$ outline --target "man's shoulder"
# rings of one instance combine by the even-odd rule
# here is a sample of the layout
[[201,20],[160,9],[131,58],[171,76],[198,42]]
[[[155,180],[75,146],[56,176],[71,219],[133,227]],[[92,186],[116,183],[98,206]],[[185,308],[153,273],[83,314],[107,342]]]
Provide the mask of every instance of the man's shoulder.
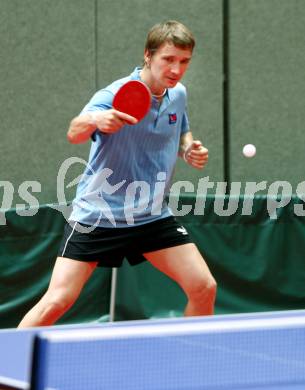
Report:
[[117,92],[121,86],[130,80],[130,76],[128,76],[114,81],[110,84],[107,86],[100,89],[95,92],[91,100],[91,103],[97,104],[101,102],[107,103],[108,104],[112,104],[112,101],[114,96]]
[[129,81],[131,79],[131,75],[118,79],[112,82],[107,86],[97,90],[93,95],[90,100],[86,105],[81,112],[82,113],[93,110],[98,108],[103,110],[111,108],[114,96],[122,85]]
[[130,80],[130,76],[126,76],[128,77],[121,78],[112,82],[108,85],[105,87],[100,88],[102,89],[97,90],[95,94],[98,95],[104,94],[105,92],[115,95],[119,88]]
[[121,86],[125,84],[132,79],[130,75],[116,80],[114,81],[106,87],[101,90],[107,90],[115,94]]
[[186,95],[186,87],[180,82],[178,82],[174,89],[175,90],[179,93],[181,93],[185,95]]
[[176,99],[183,99],[185,100],[187,96],[187,93],[186,88],[182,83],[178,82],[176,86],[174,88],[170,88],[169,90],[169,94],[171,98]]

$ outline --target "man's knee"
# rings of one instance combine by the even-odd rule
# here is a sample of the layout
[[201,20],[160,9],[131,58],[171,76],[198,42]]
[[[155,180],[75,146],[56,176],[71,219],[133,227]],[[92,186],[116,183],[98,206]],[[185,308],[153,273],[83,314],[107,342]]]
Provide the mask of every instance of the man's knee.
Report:
[[52,291],[47,292],[44,298],[44,303],[45,311],[49,313],[53,313],[55,315],[60,315],[66,312],[73,304],[76,298],[71,294],[63,289],[62,290],[58,290]]
[[199,278],[191,284],[187,293],[189,299],[195,302],[201,303],[202,302],[214,302],[216,297],[217,285],[216,281],[215,280],[212,276],[207,277],[209,278],[203,277],[204,278]]

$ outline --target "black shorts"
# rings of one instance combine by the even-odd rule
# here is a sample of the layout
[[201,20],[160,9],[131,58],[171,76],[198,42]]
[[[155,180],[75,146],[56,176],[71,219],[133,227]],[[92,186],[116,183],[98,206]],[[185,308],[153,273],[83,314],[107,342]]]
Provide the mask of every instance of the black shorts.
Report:
[[86,226],[77,222],[66,224],[63,239],[58,254],[58,256],[86,262],[98,262],[98,266],[107,267],[120,267],[125,257],[131,265],[136,265],[146,260],[143,254],[154,251],[185,244],[192,242],[185,228],[178,223],[174,217],[168,217],[153,222],[134,227],[118,228],[107,228],[97,227],[89,233],[80,232],[76,229],[77,225],[81,227]]

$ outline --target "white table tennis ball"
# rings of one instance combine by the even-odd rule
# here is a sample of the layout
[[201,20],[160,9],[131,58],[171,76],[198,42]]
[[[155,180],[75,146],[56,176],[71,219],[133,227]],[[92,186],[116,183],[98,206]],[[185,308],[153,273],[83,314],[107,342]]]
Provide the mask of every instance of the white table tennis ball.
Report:
[[246,144],[243,148],[243,155],[246,157],[250,158],[255,156],[256,152],[256,147],[252,144]]

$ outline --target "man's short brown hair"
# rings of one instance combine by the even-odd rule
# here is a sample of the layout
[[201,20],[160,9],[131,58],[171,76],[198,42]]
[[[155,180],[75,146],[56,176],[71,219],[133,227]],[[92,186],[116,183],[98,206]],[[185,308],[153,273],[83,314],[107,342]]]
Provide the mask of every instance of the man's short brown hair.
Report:
[[180,48],[193,50],[195,46],[195,41],[194,37],[192,33],[186,26],[179,22],[174,20],[170,20],[168,21],[159,23],[153,26],[148,33],[145,46],[145,51],[147,51],[151,54],[158,50],[159,47],[166,43],[171,43]]

